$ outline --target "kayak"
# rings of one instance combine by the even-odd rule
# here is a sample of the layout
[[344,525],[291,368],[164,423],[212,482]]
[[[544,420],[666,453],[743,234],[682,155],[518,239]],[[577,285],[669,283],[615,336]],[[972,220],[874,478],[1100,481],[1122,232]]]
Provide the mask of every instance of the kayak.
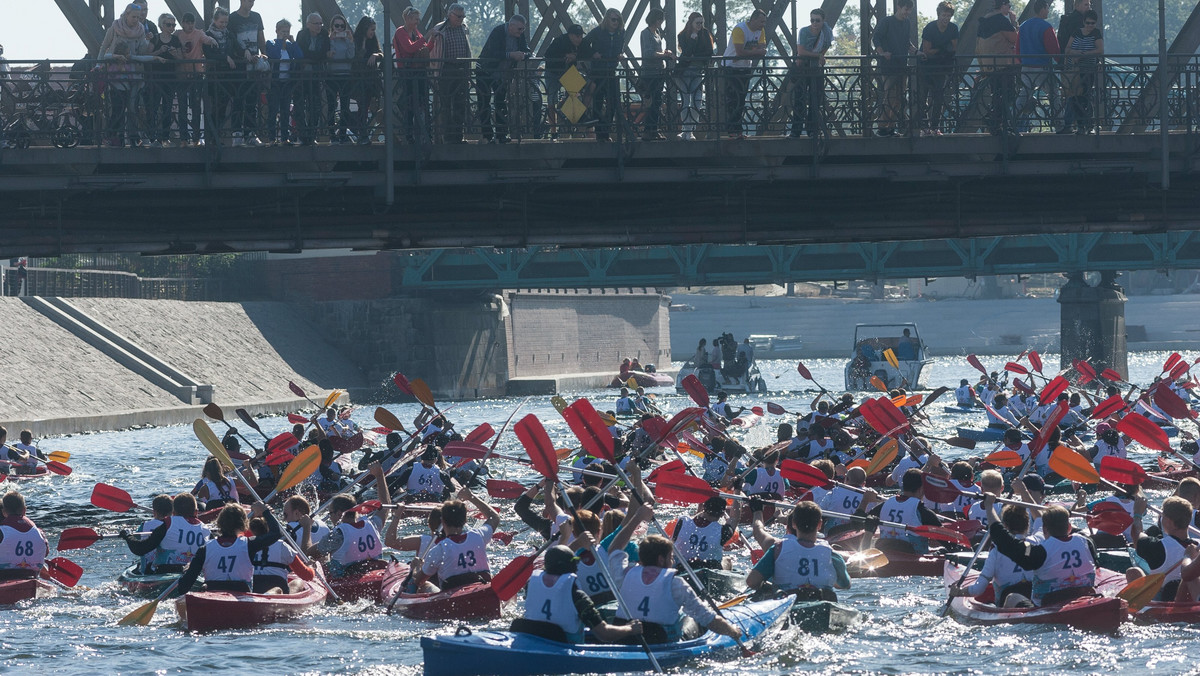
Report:
[[[1128,549],[1121,548],[1117,549],[1097,549],[1097,562],[1100,567],[1116,572],[1123,573],[1133,565],[1130,554]],[[947,553],[944,558],[960,566],[965,566],[973,556],[973,551]],[[978,558],[974,566],[974,570],[981,570],[988,557],[988,552],[984,552]]]
[[138,565],[135,563],[126,568],[118,577],[117,582],[124,589],[135,594],[150,597],[158,596],[181,577],[182,573],[178,572],[143,574],[137,572]]
[[823,633],[844,631],[859,621],[863,614],[858,611],[831,601],[797,601],[793,606],[790,612],[790,619],[793,625],[803,631],[811,633]]
[[[956,597],[950,605],[950,610],[960,619],[975,623],[990,624],[1036,623],[1041,624],[1065,624],[1078,629],[1110,633],[1116,632],[1120,624],[1126,617],[1128,606],[1123,599],[1101,596],[1089,596],[1076,599],[1066,603],[1032,608],[1000,608],[988,603],[981,602],[971,597]],[[1097,574],[1097,591],[1108,589],[1114,592],[1125,584],[1125,575],[1101,569]],[[943,579],[947,589],[959,580],[964,568],[946,561]],[[971,584],[976,576],[972,574],[967,576],[963,584]]]
[[[530,635],[503,631],[472,631],[464,626],[452,635],[421,637],[425,676],[524,676],[538,674],[568,674],[646,672],[653,668],[640,645],[582,644],[565,644]],[[654,656],[663,669],[670,669],[697,658],[718,653],[735,653],[736,643],[730,638],[710,631],[695,639],[651,646]],[[737,605],[723,611],[724,617],[744,631],[743,640],[749,643],[786,615],[794,600],[793,596],[780,599]]]
[[1165,602],[1154,601],[1148,604],[1140,611],[1131,613],[1133,621],[1140,624],[1167,623],[1193,623],[1200,622],[1200,602],[1185,603]]
[[734,596],[745,590],[745,583],[746,575],[721,569],[694,568],[696,575],[710,595],[716,598],[725,598]]
[[403,593],[402,586],[410,571],[407,565],[391,563],[386,570],[379,594],[379,601],[388,606],[389,611],[414,619],[441,621],[446,620],[493,620],[501,617],[501,602],[489,583],[473,583],[452,590],[433,593]]
[[[914,576],[935,577],[941,574],[945,563],[945,557],[939,556],[921,555],[909,552],[884,550],[889,562],[884,565],[876,568],[848,565],[848,571],[851,578],[882,578],[908,576]],[[848,556],[854,552],[842,551],[843,556]]]
[[338,578],[329,578],[328,581],[338,598],[344,601],[350,601],[366,599],[375,600],[379,598],[382,585],[386,572],[382,567],[361,574]]
[[175,604],[178,615],[185,628],[191,631],[209,631],[238,628],[253,627],[294,617],[323,602],[328,593],[319,580],[303,581],[304,590],[294,594],[260,594],[221,591],[190,592],[177,599]]
[[38,465],[36,469],[33,473],[26,474],[10,473],[6,475],[8,481],[27,481],[45,478],[52,475],[48,468],[44,465]]
[[980,413],[986,411],[981,407],[965,406],[950,405],[943,408],[943,412],[950,414],[969,414]]
[[29,599],[51,597],[57,593],[54,586],[48,582],[37,578],[27,578],[29,579],[0,580],[0,605],[14,604]]

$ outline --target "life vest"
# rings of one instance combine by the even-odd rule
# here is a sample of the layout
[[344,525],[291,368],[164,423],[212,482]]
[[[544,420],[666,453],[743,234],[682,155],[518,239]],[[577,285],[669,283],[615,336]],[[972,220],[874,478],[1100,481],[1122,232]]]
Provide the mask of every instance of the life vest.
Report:
[[[842,486],[834,486],[824,497],[820,502],[822,510],[851,514],[857,511],[861,503],[862,497],[861,493]],[[828,523],[846,523],[846,519],[839,517],[827,516],[823,519]]]
[[205,558],[203,566],[204,577],[207,582],[244,582],[249,590],[253,588],[254,566],[250,558],[247,537],[237,537],[232,543],[224,544],[217,540],[212,540],[205,544]]
[[577,565],[576,576],[580,588],[591,597],[595,597],[606,594],[611,593],[611,584],[600,563],[596,556],[609,556],[607,550],[602,547],[597,547],[597,555],[590,550],[581,550],[575,553],[580,559]]
[[615,414],[623,415],[632,413],[632,400],[628,397],[619,397],[615,403]]
[[1054,592],[1074,588],[1095,586],[1095,565],[1085,539],[1081,536],[1075,534],[1064,541],[1056,537],[1048,538],[1040,544],[1046,550],[1046,559],[1042,566],[1034,572],[1032,584],[1033,602],[1040,605],[1044,597]]
[[1096,454],[1093,460],[1096,467],[1099,468],[1101,461],[1104,457],[1112,456],[1124,459],[1126,456],[1126,446],[1123,439],[1118,438],[1118,441],[1116,445],[1109,444],[1102,439],[1097,439],[1095,444]]
[[720,481],[728,470],[729,464],[726,458],[721,454],[710,453],[706,455],[703,465],[703,479],[709,483],[715,483]]
[[783,495],[786,489],[786,485],[778,469],[772,474],[764,467],[760,467],[754,470],[754,480],[744,486],[743,491],[746,495],[768,494]]
[[0,524],[0,534],[3,538],[0,542],[0,570],[22,570],[37,571],[42,567],[49,550],[45,535],[29,519],[22,517],[17,518],[9,517]]
[[426,493],[440,495],[444,492],[445,488],[440,475],[441,471],[438,466],[426,467],[418,461],[412,466],[412,470],[409,476],[406,488],[409,493]]
[[[318,543],[330,534],[331,530],[328,526],[318,519],[314,518],[311,525],[310,532],[310,539],[313,544]],[[299,543],[303,530],[299,522],[288,522],[286,526],[293,539]]]
[[547,585],[545,571],[537,571],[532,576],[526,587],[526,598],[524,618],[535,621],[544,622],[556,625],[563,629],[570,643],[582,643],[584,638],[583,625],[574,604],[572,594],[576,581],[576,574],[563,574],[551,585]]
[[254,577],[277,577],[286,579],[288,570],[296,557],[295,551],[285,542],[281,540],[272,544],[269,548],[259,551],[252,556],[253,573]]
[[382,553],[382,542],[379,534],[373,523],[368,519],[361,519],[352,524],[343,522],[336,525],[336,530],[342,534],[342,544],[330,557],[332,563],[343,569],[355,563],[366,560],[379,558]]
[[[988,553],[987,565],[992,567],[993,575],[991,581],[998,599],[1001,592],[1010,587],[1025,581],[1033,581],[1035,572],[1023,569],[1008,557],[994,548]],[[1036,540],[1030,537],[1026,537],[1022,540],[1029,544],[1037,544]]]
[[969,385],[956,388],[955,393],[956,400],[960,407],[969,407],[973,405],[972,391]]
[[195,519],[187,519],[177,515],[166,518],[167,531],[154,554],[154,565],[187,565],[198,551],[210,537],[210,531],[208,527]]
[[802,587],[832,588],[837,580],[832,562],[832,550],[828,543],[822,541],[814,543],[801,542],[792,535],[781,540],[777,546],[774,574],[771,579],[778,588],[785,590],[793,590]]
[[473,530],[445,538],[434,547],[441,549],[441,566],[438,571],[438,575],[443,581],[459,575],[474,573],[486,573],[490,571],[486,550],[487,541],[481,532]]
[[714,521],[701,528],[691,517],[680,518],[674,539],[678,546],[680,554],[687,561],[720,561],[723,556],[723,548],[721,540],[722,526],[719,521]]
[[[918,511],[920,500],[914,497],[907,497],[902,500],[897,495],[889,498],[883,503],[880,513],[880,520],[918,527],[921,523]],[[880,525],[879,537],[907,540],[914,543],[923,542],[922,538],[910,535],[907,530],[891,526]]]
[[207,497],[205,501],[204,509],[208,509],[207,504],[215,501],[238,502],[237,493],[233,483],[227,479],[224,486],[219,486],[209,478],[206,477],[200,480],[200,486],[207,488]]
[[[140,569],[144,572],[148,572],[154,565],[155,552],[152,551],[139,558],[140,564]],[[145,521],[139,529],[139,532],[152,532],[165,522],[156,518]]]
[[[959,495],[949,506],[951,511],[959,513],[966,509],[976,502],[968,495]],[[949,479],[948,482],[957,489],[965,493],[972,495],[978,495],[982,492],[978,487],[970,483],[963,484],[953,479]]]
[[643,566],[637,565],[627,570],[621,588],[621,594],[626,604],[618,608],[617,617],[626,620],[636,619],[646,622],[651,622],[668,627],[672,626],[680,619],[680,608],[671,595],[671,587],[675,574],[675,569],[661,568],[649,584],[643,582]]

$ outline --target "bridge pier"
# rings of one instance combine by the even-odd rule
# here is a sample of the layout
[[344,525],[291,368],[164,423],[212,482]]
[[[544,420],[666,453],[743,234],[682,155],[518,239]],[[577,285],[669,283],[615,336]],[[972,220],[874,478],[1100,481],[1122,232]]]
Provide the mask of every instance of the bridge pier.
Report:
[[1068,282],[1060,291],[1058,300],[1061,312],[1061,368],[1069,368],[1075,360],[1087,360],[1098,372],[1106,368],[1114,369],[1124,378],[1128,378],[1127,343],[1125,320],[1125,294],[1115,280],[1117,272],[1106,271],[1101,273],[1101,281],[1095,286],[1088,285],[1083,278],[1083,273],[1068,273]]

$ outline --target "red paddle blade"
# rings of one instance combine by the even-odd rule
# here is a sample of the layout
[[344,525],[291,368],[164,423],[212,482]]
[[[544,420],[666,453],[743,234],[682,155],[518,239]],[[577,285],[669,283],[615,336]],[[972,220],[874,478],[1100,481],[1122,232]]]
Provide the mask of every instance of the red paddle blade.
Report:
[[1065,416],[1069,409],[1069,402],[1065,401],[1060,401],[1056,406],[1042,426],[1030,444],[1030,448],[1034,455],[1041,452],[1045,447],[1049,440],[1050,436]]
[[517,482],[509,480],[492,479],[488,479],[486,485],[487,491],[490,497],[501,499],[515,499],[520,497],[527,489],[527,487]]
[[653,483],[657,481],[659,477],[664,474],[679,473],[685,473],[686,470],[684,462],[680,459],[676,459],[655,467],[646,478],[645,481],[649,483]]
[[404,374],[397,372],[393,377],[394,384],[406,395],[413,396],[413,390],[409,381]]
[[682,386],[696,404],[703,408],[707,408],[710,403],[709,394],[704,386],[694,374],[690,374],[681,381]]
[[774,415],[781,415],[786,413],[786,409],[776,403],[772,402],[767,402],[767,411]]
[[282,465],[292,461],[294,458],[290,453],[285,450],[276,450],[267,455],[264,461],[266,465],[272,467]]
[[306,395],[303,389],[302,389],[296,384],[292,381],[289,380],[288,385],[291,392],[297,396],[302,398],[306,398]]
[[46,461],[46,465],[49,471],[52,473],[63,476],[68,476],[73,472],[72,468],[65,464],[57,461],[49,460],[51,461]]
[[803,362],[798,362],[797,366],[797,370],[799,374],[804,379],[809,381],[813,381],[811,373],[807,367],[805,366]]
[[365,501],[351,508],[349,511],[362,515],[370,514],[381,509],[382,505],[381,501],[372,499]]
[[960,491],[951,484],[947,478],[924,473],[922,477],[924,489],[924,498],[936,503],[947,503],[954,502],[960,496]]
[[982,364],[976,355],[972,354],[967,355],[967,360],[969,364],[984,375],[988,375],[986,368]]
[[1111,482],[1128,485],[1140,485],[1146,480],[1147,475],[1143,467],[1132,461],[1114,456],[1105,456],[1101,461],[1099,471],[1101,477]]
[[109,484],[97,483],[93,489],[91,496],[91,503],[96,506],[109,511],[120,512],[125,512],[137,506],[128,492]]
[[972,546],[969,538],[960,532],[946,528],[934,526],[915,526],[906,528],[909,532],[929,539],[957,544],[967,548]]
[[1133,523],[1134,519],[1131,515],[1118,505],[1118,509],[1105,511],[1086,517],[1087,523],[1094,529],[1116,536],[1121,536],[1128,527]]
[[310,422],[308,418],[300,414],[290,413],[286,416],[288,421],[293,424],[306,424]]
[[1139,413],[1131,412],[1124,417],[1117,425],[1118,430],[1144,446],[1151,449],[1166,453],[1171,452],[1169,438],[1163,429]]
[[485,422],[474,429],[465,437],[465,441],[478,444],[483,444],[495,435],[495,431],[489,423]]
[[784,478],[808,486],[815,486],[823,488],[830,488],[833,484],[821,470],[805,462],[793,459],[786,459],[781,463],[780,471]]
[[1035,389],[1018,378],[1013,379],[1013,387],[1023,395],[1030,395],[1035,393]]
[[1009,372],[1025,375],[1029,373],[1029,370],[1022,365],[1011,361],[1006,363],[1004,369]]
[[481,444],[474,443],[467,441],[453,441],[446,444],[443,452],[444,456],[449,457],[476,459],[481,459],[485,457],[489,454],[489,449]]
[[1190,364],[1186,361],[1181,361],[1172,368],[1169,373],[1169,379],[1173,381],[1180,378],[1190,370]]
[[529,455],[536,470],[545,477],[551,480],[555,480],[557,476],[557,456],[553,445],[539,419],[533,414],[528,414],[514,425],[514,430],[518,438]]
[[1111,368],[1106,368],[1100,373],[1100,377],[1107,380],[1115,382],[1123,382],[1122,375]]
[[1040,356],[1037,351],[1031,350],[1028,355],[1029,360],[1035,371],[1041,373],[1043,368],[1043,364]]
[[516,558],[497,573],[490,582],[491,587],[501,601],[508,601],[515,597],[525,586],[532,574],[534,568],[535,556],[523,555]]
[[943,527],[960,533],[968,538],[973,538],[984,529],[983,523],[976,519],[963,519],[956,521],[946,522]]
[[1054,401],[1060,394],[1066,390],[1069,385],[1069,381],[1064,376],[1057,376],[1046,384],[1039,396],[1039,404],[1046,405]]
[[[564,410],[574,411],[577,416],[577,425],[582,425],[582,434],[572,425],[572,429],[590,453],[596,457],[611,462],[615,462],[614,447],[614,439],[608,427],[590,402],[585,398],[576,400]],[[570,427],[572,421],[570,417],[564,416]]]
[[750,409],[754,414],[760,416],[760,417],[764,415],[764,409],[760,406],[755,406]]
[[500,542],[505,545],[509,545],[517,533],[514,531],[501,531],[493,533],[492,539]]
[[885,397],[874,398],[874,403],[869,405],[870,414],[883,429],[878,428],[875,423],[870,423],[872,418],[868,417],[868,422],[884,436],[895,436],[907,433],[910,429],[910,424],[907,418],[891,400]]
[[1077,360],[1072,364],[1081,377],[1080,384],[1086,384],[1096,379],[1097,378],[1097,374],[1094,368],[1085,360]]
[[77,584],[83,573],[83,569],[75,563],[67,559],[60,557],[45,560],[43,571],[44,575],[68,587],[73,587]]
[[1177,419],[1195,419],[1197,415],[1182,398],[1177,395],[1170,387],[1170,381],[1161,381],[1152,392],[1153,401],[1162,411],[1172,418]]
[[1164,373],[1168,372],[1177,364],[1182,360],[1182,356],[1176,352],[1168,356],[1164,363],[1162,370]]
[[86,548],[102,538],[93,528],[79,527],[76,528],[68,528],[61,533],[56,549],[59,551],[63,551]]
[[1097,420],[1106,418],[1124,409],[1126,406],[1125,402],[1120,395],[1113,395],[1097,404],[1090,416],[1091,419]]
[[269,440],[265,449],[269,454],[277,451],[283,451],[299,444],[299,440],[290,432],[285,432]]
[[684,504],[697,504],[717,495],[716,491],[704,480],[687,474],[667,473],[659,476],[654,489],[654,495],[661,500]]

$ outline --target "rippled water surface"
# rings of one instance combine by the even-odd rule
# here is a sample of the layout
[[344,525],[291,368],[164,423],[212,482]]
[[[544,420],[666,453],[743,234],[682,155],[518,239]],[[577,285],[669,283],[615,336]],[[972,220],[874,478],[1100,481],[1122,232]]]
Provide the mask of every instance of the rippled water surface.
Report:
[[[422,669],[418,636],[453,630],[453,624],[428,624],[385,615],[378,607],[362,603],[323,608],[307,618],[258,630],[199,635],[181,632],[170,604],[163,603],[149,628],[118,628],[115,621],[143,601],[118,590],[114,581],[131,557],[120,540],[104,540],[87,549],[66,553],[86,570],[80,586],[57,597],[0,609],[0,674],[53,670],[56,674],[127,673],[317,673],[416,674]],[[1119,636],[1101,636],[1053,627],[974,627],[938,615],[945,595],[938,578],[901,578],[884,580],[856,580],[842,601],[867,612],[867,622],[843,635],[814,637],[791,630],[768,635],[758,656],[725,663],[692,665],[711,673],[782,674],[801,672],[885,672],[1080,673],[1134,670],[1140,673],[1175,673],[1195,671],[1194,645],[1200,633],[1191,625],[1125,626]],[[136,518],[98,510],[88,503],[91,489],[98,480],[120,486],[145,505],[153,494],[191,489],[206,454],[188,425],[46,440],[42,449],[71,451],[74,474],[24,485],[33,518],[47,531],[53,546],[61,529],[74,526],[129,527]],[[735,399],[737,404],[779,403],[791,410],[807,409],[813,384],[799,378],[793,361],[768,361],[761,366],[772,393]],[[460,403],[450,414],[463,430],[488,420],[497,430],[521,399],[502,399]],[[938,358],[930,369],[927,384],[956,386],[959,379],[979,376],[962,358]],[[529,398],[521,412],[536,412],[555,439],[567,444],[568,431],[545,397]],[[814,360],[806,362],[815,378],[830,389],[841,389],[843,360]],[[1132,380],[1145,382],[1157,374],[1165,353],[1141,353],[1130,356]],[[510,546],[493,549],[493,570],[533,543],[522,535]],[[973,419],[943,414],[940,402],[929,408],[940,433]],[[657,400],[672,412],[688,404],[687,400],[664,387]],[[763,443],[774,434],[774,424],[751,429],[749,443]],[[389,407],[403,419],[411,420],[419,406],[406,403]],[[266,432],[288,429],[285,419],[262,419]],[[583,392],[599,405],[612,399],[612,391]],[[518,441],[507,432],[500,449],[520,453]],[[520,480],[527,475],[497,462],[494,468]],[[362,407],[355,415],[368,428],[373,407]],[[989,368],[1001,369],[1005,358],[983,358]],[[510,511],[504,514],[506,530],[520,525]],[[1046,370],[1055,370],[1057,356],[1045,355]]]

